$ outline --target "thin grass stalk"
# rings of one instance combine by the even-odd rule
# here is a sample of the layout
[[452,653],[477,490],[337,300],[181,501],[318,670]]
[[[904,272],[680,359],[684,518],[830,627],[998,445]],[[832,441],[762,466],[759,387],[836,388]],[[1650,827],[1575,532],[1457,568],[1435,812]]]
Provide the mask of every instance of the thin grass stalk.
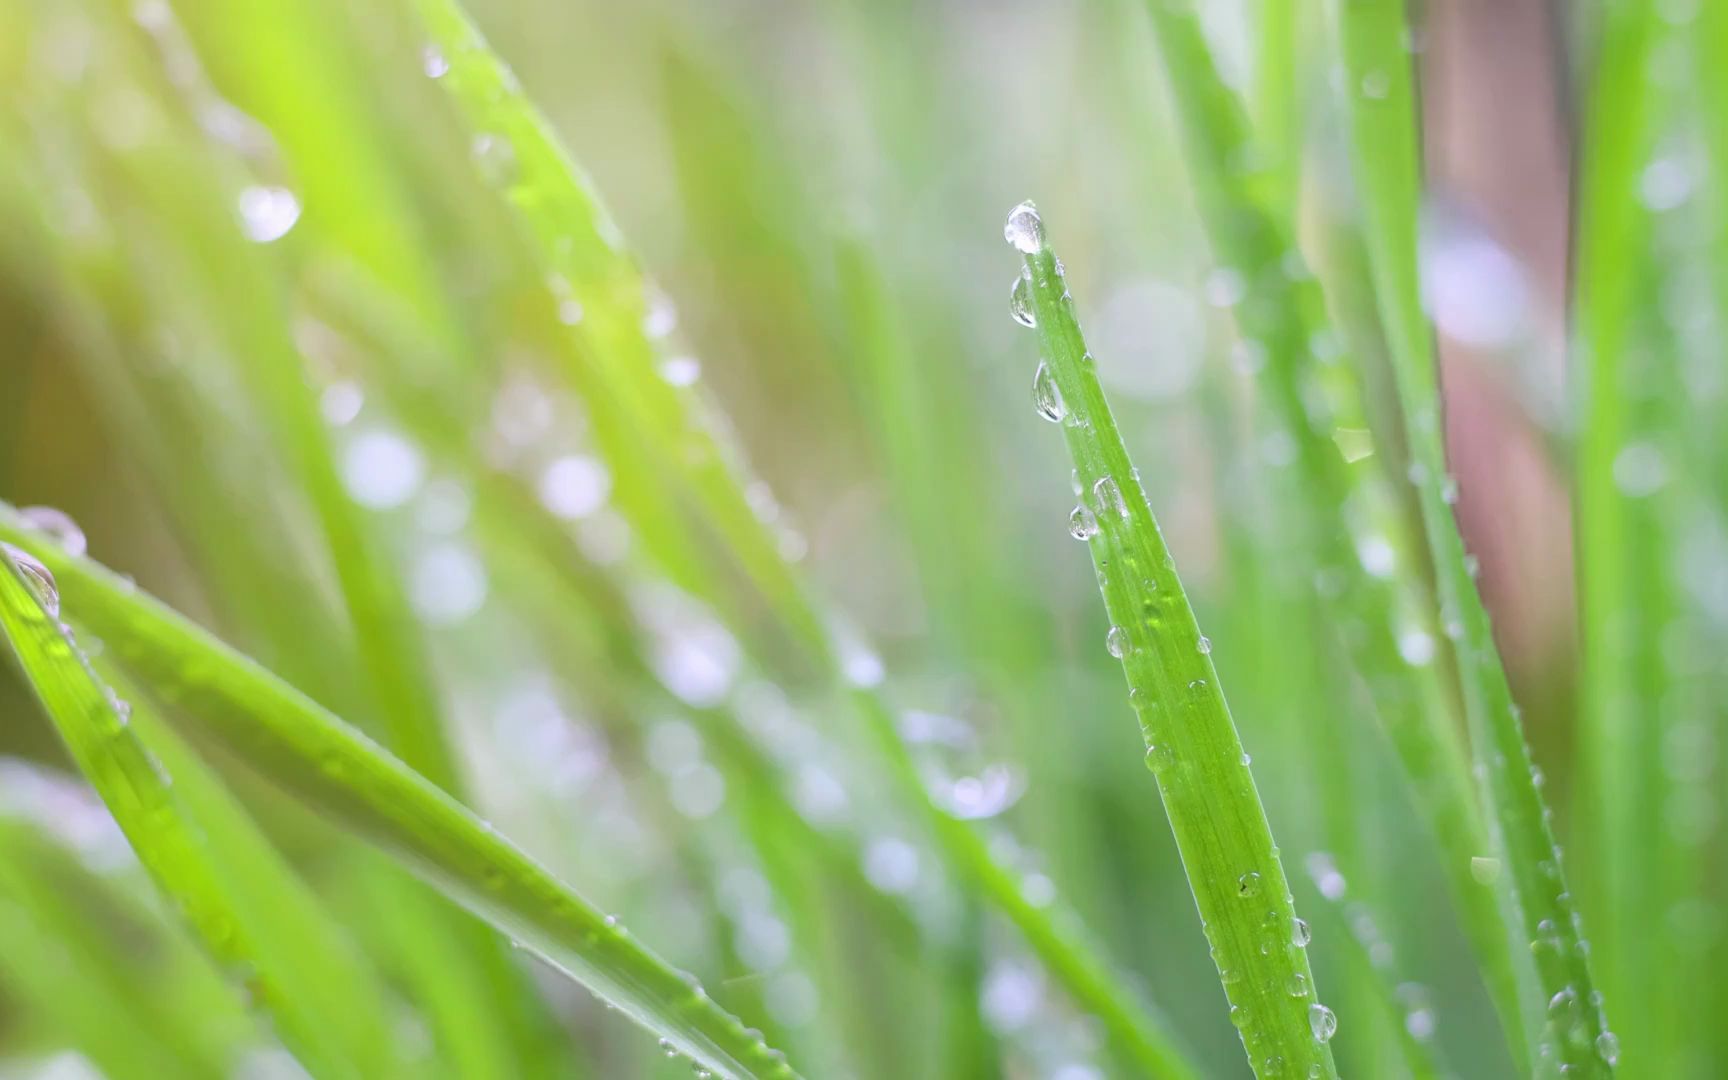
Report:
[[[609,466],[645,457],[659,470],[646,488],[618,483],[616,490],[658,514],[671,504],[697,512],[769,605],[779,624],[834,685],[853,683],[810,593],[746,498],[733,456],[698,419],[699,404],[657,376],[654,345],[643,324],[649,312],[641,273],[621,248],[621,237],[588,183],[504,66],[458,7],[447,0],[417,0],[440,76],[476,129],[509,150],[510,166],[499,186],[523,216],[557,289],[568,289],[584,306],[574,330],[592,364],[583,391],[594,395],[588,415],[597,420],[616,410],[629,421],[607,453]],[[925,823],[949,863],[1010,918],[1080,1006],[1097,1015],[1120,1050],[1153,1075],[1182,1076],[1193,1072],[1177,1041],[1102,959],[1074,918],[1058,907],[1033,903],[1022,894],[1020,878],[997,862],[984,838],[968,823],[954,818],[934,801],[896,727],[893,711],[873,686],[854,686],[848,695],[882,764],[905,803]],[[661,558],[668,570],[679,563]]]
[[1337,7],[1356,175],[1364,206],[1371,270],[1387,335],[1400,404],[1405,415],[1421,515],[1434,566],[1443,624],[1453,645],[1477,773],[1504,861],[1520,924],[1508,929],[1530,947],[1547,1007],[1540,1052],[1576,1076],[1610,1075],[1619,1046],[1607,1023],[1591,972],[1579,914],[1567,885],[1539,782],[1452,510],[1457,493],[1447,471],[1438,380],[1430,327],[1422,310],[1418,273],[1418,219],[1421,183],[1415,90],[1406,16],[1400,0],[1352,0]]
[[[1526,963],[1506,940],[1496,891],[1471,876],[1471,860],[1489,849],[1489,838],[1471,786],[1449,696],[1434,658],[1434,621],[1413,600],[1426,551],[1401,529],[1374,462],[1343,463],[1333,436],[1338,429],[1368,427],[1360,385],[1342,357],[1321,363],[1314,350],[1329,347],[1323,301],[1290,241],[1291,227],[1268,209],[1257,180],[1244,164],[1254,160],[1255,144],[1243,106],[1223,80],[1192,9],[1154,2],[1149,8],[1187,146],[1195,194],[1214,254],[1247,288],[1235,311],[1249,353],[1264,358],[1263,386],[1280,431],[1294,442],[1293,501],[1313,507],[1293,535],[1302,544],[1324,609],[1341,628],[1340,641],[1366,685],[1442,857],[1443,872],[1515,1058],[1527,1065],[1526,1010],[1519,1001],[1519,966]],[[1390,553],[1390,571],[1364,567],[1361,552],[1375,547]]]
[[1105,646],[1121,660],[1147,748],[1146,761],[1156,779],[1230,1007],[1230,1014],[1257,1077],[1335,1077],[1329,1042],[1337,1019],[1319,1002],[1283,866],[1204,638],[1110,410],[1073,312],[1072,301],[1036,210],[1024,203],[1010,214],[1007,235],[1025,262],[1015,287],[1016,318],[1035,325],[1044,358],[1034,385],[1035,402],[1044,417],[1058,419],[1083,493],[1072,520],[1073,533],[1088,542],[1111,626]]
[[[411,870],[660,1037],[669,1052],[685,1054],[722,1077],[794,1080],[797,1075],[778,1052],[714,1003],[693,979],[671,967],[439,788],[305,696],[95,564],[51,549],[6,511],[0,514],[0,535],[41,558],[58,581],[66,609],[106,642],[141,684],[177,703],[174,718],[297,798],[389,851]],[[121,780],[129,784],[149,766],[140,747]],[[114,796],[124,804],[138,797],[123,789]],[[145,795],[155,789],[143,779]]]

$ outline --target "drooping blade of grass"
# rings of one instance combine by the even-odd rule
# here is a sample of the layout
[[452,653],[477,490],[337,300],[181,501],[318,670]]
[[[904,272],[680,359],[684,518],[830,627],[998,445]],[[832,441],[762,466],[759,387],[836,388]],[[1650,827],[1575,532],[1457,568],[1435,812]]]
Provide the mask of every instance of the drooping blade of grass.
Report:
[[[1361,673],[1440,851],[1445,875],[1515,1059],[1527,1060],[1525,1012],[1519,1000],[1519,956],[1507,940],[1495,891],[1471,877],[1471,860],[1489,849],[1488,833],[1475,801],[1442,675],[1434,659],[1434,619],[1409,620],[1416,604],[1410,583],[1427,557],[1386,508],[1393,502],[1371,460],[1346,466],[1333,439],[1336,430],[1368,427],[1360,387],[1342,359],[1324,363],[1313,352],[1328,331],[1319,289],[1292,260],[1292,224],[1274,216],[1242,162],[1255,157],[1245,109],[1222,79],[1193,9],[1153,2],[1149,7],[1189,154],[1195,196],[1216,257],[1247,287],[1234,312],[1248,348],[1266,357],[1263,381],[1273,412],[1295,446],[1294,478],[1300,482],[1288,504],[1308,503],[1314,511],[1295,533],[1333,620],[1346,629],[1340,641]],[[1369,571],[1360,553],[1378,548],[1391,554],[1390,567]]]
[[[777,1052],[712,1002],[698,984],[673,968],[436,786],[327,711],[181,617],[93,563],[56,552],[22,529],[11,511],[0,512],[0,534],[43,559],[57,578],[65,608],[107,643],[142,684],[178,703],[176,714],[199,734],[313,807],[379,844],[454,899],[666,1040],[666,1046],[727,1077],[791,1080],[797,1075]],[[135,761],[123,779],[151,767],[134,739]],[[115,797],[137,801],[128,785]]]
[[1209,653],[1113,416],[1074,316],[1071,298],[1036,211],[1025,203],[1009,216],[1009,238],[1024,257],[1024,271],[1015,288],[1016,318],[1035,323],[1044,359],[1035,385],[1040,413],[1058,419],[1084,495],[1072,518],[1074,534],[1088,540],[1111,626],[1106,647],[1122,661],[1147,747],[1147,763],[1155,775],[1224,988],[1251,1065],[1259,1077],[1337,1075],[1328,1044],[1337,1020],[1317,999],[1304,944],[1294,943],[1296,920],[1287,879]]
[[1444,625],[1452,638],[1474,757],[1506,862],[1521,925],[1515,928],[1531,948],[1548,1007],[1543,1039],[1544,1050],[1576,1075],[1607,1075],[1619,1054],[1595,990],[1577,910],[1568,891],[1543,798],[1489,623],[1450,506],[1457,496],[1447,473],[1437,372],[1430,328],[1421,307],[1417,234],[1421,180],[1414,85],[1404,5],[1393,0],[1355,1],[1337,6],[1356,175],[1363,202],[1370,259],[1413,462],[1419,468],[1417,494],[1434,569]]
[[173,899],[215,958],[237,975],[243,971],[254,998],[274,1015],[287,1042],[318,1075],[364,1077],[392,1069],[390,1043],[378,1033],[389,1030],[377,1000],[332,943],[329,929],[267,844],[191,759],[177,754],[171,758],[185,767],[179,788],[129,725],[130,705],[112,693],[9,555],[0,557],[0,618],[12,651],[72,755],[164,892]]
[[[484,137],[508,148],[510,165],[499,186],[522,216],[554,283],[580,301],[583,313],[574,328],[588,361],[579,384],[596,419],[619,413],[618,443],[602,448],[621,474],[615,490],[637,502],[624,510],[667,517],[669,506],[698,513],[769,605],[782,631],[817,661],[824,675],[837,684],[845,682],[843,665],[813,598],[748,500],[730,454],[699,419],[690,395],[657,376],[653,343],[642,325],[648,312],[641,272],[621,249],[616,229],[587,182],[507,69],[450,0],[416,0],[431,36],[432,67]],[[862,686],[849,695],[873,745],[906,804],[925,822],[949,863],[1009,917],[1078,1004],[1097,1015],[1125,1054],[1156,1075],[1185,1075],[1191,1071],[1174,1039],[1114,974],[1070,916],[1058,907],[1030,902],[1021,892],[1019,876],[1001,865],[974,826],[952,817],[933,800],[894,723],[894,713],[874,688]],[[741,625],[758,602],[723,607]],[[641,479],[640,457],[653,462],[658,474]],[[627,485],[621,473],[633,469],[640,478]],[[657,553],[669,573],[677,566]],[[638,527],[650,539],[658,530]]]
[[1583,709],[1580,744],[1581,787],[1590,793],[1578,801],[1581,835],[1591,837],[1594,873],[1579,883],[1585,896],[1599,904],[1603,940],[1596,964],[1635,1062],[1666,1059],[1658,1033],[1676,1017],[1667,995],[1678,987],[1655,927],[1668,923],[1674,898],[1663,891],[1664,742],[1661,717],[1668,703],[1641,663],[1671,616],[1659,610],[1664,584],[1650,576],[1661,563],[1661,543],[1644,528],[1638,501],[1622,491],[1616,475],[1618,456],[1636,440],[1641,377],[1632,373],[1654,363],[1634,356],[1640,302],[1651,274],[1651,216],[1640,198],[1639,180],[1656,142],[1654,53],[1658,17],[1648,4],[1604,4],[1600,40],[1588,85],[1577,193],[1573,381],[1580,388],[1575,490]]

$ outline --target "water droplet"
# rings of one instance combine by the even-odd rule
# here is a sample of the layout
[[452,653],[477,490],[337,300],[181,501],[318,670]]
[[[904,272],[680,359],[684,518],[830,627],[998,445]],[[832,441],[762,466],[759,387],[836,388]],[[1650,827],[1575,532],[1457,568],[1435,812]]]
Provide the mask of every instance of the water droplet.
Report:
[[1160,742],[1149,745],[1145,755],[1145,761],[1148,768],[1156,774],[1166,771],[1174,761],[1173,749],[1166,743]]
[[1128,507],[1120,486],[1113,477],[1106,475],[1098,479],[1093,486],[1093,505],[1098,513],[1113,513],[1125,519],[1128,515]]
[[1292,945],[1299,948],[1304,948],[1311,942],[1311,928],[1306,921],[1298,917],[1293,920],[1291,939]]
[[1201,635],[1198,639],[1196,648],[1200,654],[1210,654],[1212,648],[1211,643],[1208,637]]
[[28,552],[8,544],[0,544],[0,550],[10,557],[31,587],[43,609],[50,618],[58,618],[60,610],[59,596],[55,580],[48,568]]
[[1388,96],[1390,88],[1390,77],[1383,71],[1371,71],[1363,76],[1361,83],[1362,92],[1365,97],[1375,100],[1383,100]]
[[1040,215],[1032,201],[1027,200],[1014,207],[1008,215],[1004,228],[1004,239],[1017,250],[1025,254],[1034,254],[1043,250],[1045,243],[1045,234]]
[[1261,884],[1261,874],[1251,871],[1240,876],[1238,880],[1238,895],[1242,898],[1251,898],[1259,893]]
[[1044,360],[1040,360],[1036,371],[1032,389],[1033,402],[1038,415],[1051,422],[1059,422],[1068,414],[1065,403],[1048,365]]
[[572,454],[551,461],[541,476],[537,490],[542,504],[555,516],[569,520],[581,519],[594,513],[604,506],[611,490],[611,477],[604,465],[593,457]]
[[243,230],[248,239],[258,243],[268,243],[278,240],[290,231],[301,215],[301,206],[296,196],[286,188],[256,185],[245,188],[238,197],[238,209],[241,217]]
[[1031,282],[1029,272],[1023,270],[1015,279],[1011,288],[1010,301],[1010,313],[1015,321],[1024,327],[1036,327],[1036,320],[1031,295]]
[[1128,633],[1122,626],[1112,626],[1106,634],[1106,648],[1111,656],[1120,659],[1131,651],[1132,645]]
[[1328,1042],[1336,1032],[1337,1020],[1333,1010],[1317,1002],[1310,1005],[1308,1012],[1310,1028],[1315,1039],[1322,1044]]
[[658,1040],[658,1046],[663,1055],[668,1058],[675,1058],[680,1055],[674,1043],[665,1037]]
[[1246,1027],[1250,1020],[1250,1014],[1246,1007],[1239,1005],[1232,1005],[1229,1016],[1232,1024],[1240,1029]]
[[1442,479],[1440,494],[1442,501],[1448,505],[1456,504],[1459,498],[1459,486],[1455,477],[1448,475]]
[[483,177],[487,182],[497,187],[507,187],[516,181],[518,169],[517,156],[513,145],[507,137],[481,132],[471,142],[471,151]]
[[1596,1037],[1595,1042],[1596,1051],[1600,1058],[1608,1065],[1612,1067],[1617,1065],[1620,1051],[1618,1038],[1613,1032],[1605,1030]]
[[450,68],[449,61],[435,45],[427,45],[422,51],[422,70],[427,77],[437,79],[447,74]]
[[1080,540],[1088,540],[1099,533],[1099,526],[1093,513],[1083,505],[1077,505],[1069,517],[1069,531],[1074,538]]
[[1289,995],[1294,998],[1306,998],[1309,993],[1308,979],[1304,974],[1297,972],[1292,975],[1288,988]]
[[676,387],[687,387],[695,384],[700,377],[701,368],[698,360],[691,356],[674,356],[665,360],[660,366],[661,377],[669,384]]
[[1471,858],[1469,867],[1472,878],[1479,883],[1484,885],[1491,884],[1498,880],[1501,870],[1501,862],[1498,858],[1480,856]]
[[616,929],[619,925],[619,921],[616,915],[608,914],[603,919],[604,926],[610,929]]
[[1425,666],[1433,660],[1436,650],[1436,644],[1433,636],[1418,628],[1410,628],[1400,633],[1397,640],[1397,648],[1402,659],[1408,664],[1414,667]]

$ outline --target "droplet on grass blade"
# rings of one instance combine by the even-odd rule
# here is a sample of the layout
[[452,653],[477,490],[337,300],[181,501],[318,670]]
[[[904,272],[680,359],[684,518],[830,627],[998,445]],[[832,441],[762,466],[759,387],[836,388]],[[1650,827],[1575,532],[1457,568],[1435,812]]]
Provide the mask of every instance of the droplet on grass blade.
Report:
[[1122,626],[1112,626],[1106,634],[1106,647],[1111,656],[1119,659],[1125,656],[1131,649],[1131,643],[1128,633]]
[[1333,1010],[1317,1002],[1309,1006],[1308,1012],[1310,1028],[1315,1039],[1322,1044],[1328,1042],[1336,1032],[1337,1020]]
[[422,71],[428,78],[437,79],[443,77],[450,69],[449,61],[436,45],[427,45],[422,51]]
[[45,506],[32,506],[19,509],[18,515],[23,522],[31,528],[47,535],[70,556],[83,556],[88,549],[85,534],[71,517],[59,509]]
[[59,596],[55,580],[48,568],[28,552],[8,544],[0,544],[0,550],[15,563],[32,589],[42,607],[50,618],[58,618],[60,610]]
[[1261,874],[1251,871],[1238,878],[1238,896],[1244,899],[1254,897],[1259,893],[1261,885]]
[[240,193],[237,203],[243,230],[248,239],[258,243],[274,242],[288,233],[296,223],[301,213],[301,205],[294,193],[285,188],[254,185],[246,188]]
[[1498,879],[1501,872],[1501,862],[1498,858],[1478,856],[1471,858],[1469,867],[1472,878],[1479,883],[1485,885],[1494,883]]
[[1099,533],[1099,526],[1093,513],[1083,505],[1078,505],[1072,511],[1069,520],[1069,529],[1072,536],[1079,540],[1088,540]]
[[1304,920],[1298,917],[1293,920],[1291,939],[1292,945],[1299,948],[1305,948],[1311,941],[1311,930],[1309,924]]
[[1035,410],[1040,417],[1052,422],[1061,422],[1067,414],[1066,405],[1047,363],[1041,359],[1033,381],[1032,396]]
[[1010,300],[1010,313],[1014,320],[1022,326],[1031,328],[1036,326],[1036,317],[1032,305],[1030,276],[1028,271],[1022,270],[1016,277],[1011,287]]
[[1008,215],[1004,228],[1004,239],[1017,250],[1024,254],[1034,254],[1044,250],[1045,234],[1040,216],[1034,203],[1028,199],[1014,207]]
[[1128,517],[1128,507],[1120,486],[1113,477],[1106,475],[1098,479],[1093,486],[1093,506],[1098,513],[1113,513],[1120,517]]

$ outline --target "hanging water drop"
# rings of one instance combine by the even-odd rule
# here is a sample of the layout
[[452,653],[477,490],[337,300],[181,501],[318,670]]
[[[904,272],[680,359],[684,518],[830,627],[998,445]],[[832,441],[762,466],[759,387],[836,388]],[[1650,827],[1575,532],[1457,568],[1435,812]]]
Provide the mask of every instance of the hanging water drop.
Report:
[[1298,948],[1305,948],[1311,941],[1311,928],[1306,921],[1298,917],[1293,920],[1292,927],[1291,941],[1292,945]]
[[1044,360],[1040,360],[1036,371],[1032,389],[1033,402],[1038,415],[1051,422],[1059,422],[1068,414],[1065,403],[1048,365]]
[[49,569],[32,555],[12,545],[0,543],[0,550],[13,561],[32,589],[43,609],[50,618],[58,618],[60,610],[59,596],[55,580]]
[[1619,1040],[1613,1032],[1605,1030],[1595,1038],[1595,1047],[1598,1055],[1608,1066],[1613,1067],[1618,1064],[1619,1056]]
[[449,61],[435,45],[428,45],[422,51],[422,70],[427,77],[434,79],[442,78],[450,69]]
[[241,217],[243,230],[248,239],[258,243],[268,243],[278,240],[290,231],[300,216],[301,206],[296,196],[285,187],[249,186],[239,194],[238,209]]
[[1322,1044],[1328,1042],[1336,1032],[1337,1020],[1333,1010],[1317,1002],[1309,1006],[1308,1012],[1310,1028],[1315,1039]]
[[52,507],[32,506],[19,509],[18,516],[28,527],[46,534],[70,556],[83,556],[87,550],[86,537],[74,520],[64,512]]
[[1106,634],[1106,649],[1113,658],[1121,659],[1131,651],[1131,643],[1128,633],[1122,626],[1112,626]]
[[1030,273],[1023,270],[1015,279],[1011,288],[1010,301],[1010,313],[1015,321],[1025,327],[1036,327],[1036,319],[1032,303]]
[[1024,254],[1036,254],[1044,249],[1045,235],[1040,215],[1034,203],[1028,199],[1014,207],[1007,217],[1004,228],[1004,239],[1017,250]]
[[666,1038],[660,1038],[657,1045],[664,1056],[668,1058],[675,1058],[679,1056],[678,1049],[672,1041]]
[[1202,635],[1198,638],[1197,645],[1198,652],[1204,655],[1210,654],[1212,646],[1208,637]]
[[1083,505],[1077,505],[1071,513],[1069,520],[1069,531],[1074,538],[1083,541],[1088,540],[1099,533],[1099,526],[1093,513]]

